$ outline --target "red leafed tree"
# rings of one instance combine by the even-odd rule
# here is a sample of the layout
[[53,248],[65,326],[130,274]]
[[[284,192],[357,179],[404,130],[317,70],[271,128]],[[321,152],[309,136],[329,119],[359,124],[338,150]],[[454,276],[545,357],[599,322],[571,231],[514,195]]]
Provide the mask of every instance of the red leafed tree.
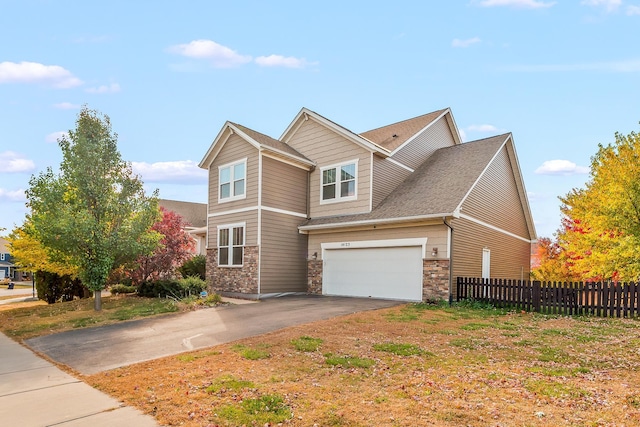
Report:
[[162,215],[162,219],[154,224],[152,229],[162,235],[162,237],[157,248],[151,255],[139,257],[136,264],[137,268],[129,272],[129,277],[135,285],[146,281],[172,277],[175,273],[176,269],[182,265],[185,261],[192,257],[195,246],[195,242],[190,237],[183,229],[187,225],[179,214],[160,207],[160,211]]

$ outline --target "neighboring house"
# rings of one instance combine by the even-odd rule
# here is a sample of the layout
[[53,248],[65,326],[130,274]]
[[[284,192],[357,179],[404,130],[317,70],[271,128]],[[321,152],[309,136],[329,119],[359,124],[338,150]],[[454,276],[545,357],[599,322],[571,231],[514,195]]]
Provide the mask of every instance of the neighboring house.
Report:
[[0,238],[0,279],[7,277],[13,280],[19,280],[16,265],[12,263],[12,258],[10,254],[10,249],[9,242],[3,238]]
[[209,172],[207,275],[214,292],[258,298],[276,294],[295,292],[395,299],[414,301],[449,298],[455,292],[454,277],[528,278],[530,267],[530,246],[536,235],[511,133],[462,144],[451,110],[445,109],[358,134],[351,131],[304,107],[280,137],[275,139],[232,122],[225,123],[199,165]]
[[163,199],[159,199],[159,206],[169,211],[173,211],[182,217],[183,221],[187,224],[184,229],[191,237],[195,243],[195,254],[206,255],[206,240],[207,204],[172,200]]

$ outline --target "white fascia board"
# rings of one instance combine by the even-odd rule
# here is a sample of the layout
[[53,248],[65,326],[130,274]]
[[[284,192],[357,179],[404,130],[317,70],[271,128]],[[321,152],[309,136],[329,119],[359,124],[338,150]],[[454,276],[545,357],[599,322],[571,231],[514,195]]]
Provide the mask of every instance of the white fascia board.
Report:
[[[265,156],[302,169],[306,170],[310,170],[316,167],[315,162],[295,156],[275,148],[263,145],[260,149]],[[287,158],[292,160],[286,160],[280,157],[269,155],[269,152],[276,153]]]
[[519,236],[513,233],[508,231],[492,225],[480,220],[465,214],[460,214],[460,218],[468,220],[482,226],[509,236],[520,240],[529,243],[534,243],[535,240],[524,238],[526,237]]
[[410,166],[405,165],[390,157],[387,158],[383,160],[388,161],[412,173],[415,171],[414,169],[409,167]]
[[307,218],[306,213],[295,212],[282,209],[265,206],[260,206],[256,205],[242,208],[218,212],[208,214],[208,218],[220,217],[222,216],[235,214],[261,210],[288,215],[300,218]]
[[[219,146],[223,145],[233,132],[229,127],[230,123],[228,120],[223,126],[216,137],[213,141],[206,153],[200,162],[198,166],[203,169],[208,169],[213,160],[208,158],[212,156],[214,151],[218,149]],[[224,134],[227,133],[227,135]]]
[[343,228],[366,225],[373,225],[392,224],[397,223],[419,221],[432,220],[455,217],[454,213],[439,213],[441,214],[420,215],[418,216],[391,218],[355,221],[340,223],[322,224],[306,226],[299,226],[298,228],[300,232],[306,232],[316,230],[330,229]]

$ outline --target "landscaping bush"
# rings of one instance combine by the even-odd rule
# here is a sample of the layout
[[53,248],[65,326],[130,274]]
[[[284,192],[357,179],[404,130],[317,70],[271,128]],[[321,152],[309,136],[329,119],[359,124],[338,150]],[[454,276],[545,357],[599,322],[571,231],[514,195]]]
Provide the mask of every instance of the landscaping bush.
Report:
[[120,294],[135,293],[137,290],[135,286],[131,286],[123,284],[116,284],[110,287],[110,292],[115,295]]
[[203,255],[195,255],[190,259],[183,263],[181,267],[177,268],[184,278],[194,276],[198,277],[204,281],[206,278],[206,257]]
[[36,274],[36,287],[38,298],[45,301],[50,304],[60,301],[72,301],[75,297],[82,298],[86,298],[91,296],[89,290],[83,285],[79,279],[73,279],[70,275],[61,276],[57,274],[43,271],[38,271]]
[[144,282],[137,286],[137,294],[144,297],[166,297],[176,299],[181,299],[193,295],[199,295],[202,291],[206,290],[206,282],[197,277],[182,278],[184,279],[174,280],[166,279]]

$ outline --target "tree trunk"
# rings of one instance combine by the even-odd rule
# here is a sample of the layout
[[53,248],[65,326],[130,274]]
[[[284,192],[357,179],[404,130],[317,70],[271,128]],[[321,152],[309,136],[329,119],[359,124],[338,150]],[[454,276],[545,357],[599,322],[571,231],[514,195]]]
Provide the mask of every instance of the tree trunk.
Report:
[[94,310],[97,311],[101,311],[102,307],[101,300],[101,291],[94,291]]

